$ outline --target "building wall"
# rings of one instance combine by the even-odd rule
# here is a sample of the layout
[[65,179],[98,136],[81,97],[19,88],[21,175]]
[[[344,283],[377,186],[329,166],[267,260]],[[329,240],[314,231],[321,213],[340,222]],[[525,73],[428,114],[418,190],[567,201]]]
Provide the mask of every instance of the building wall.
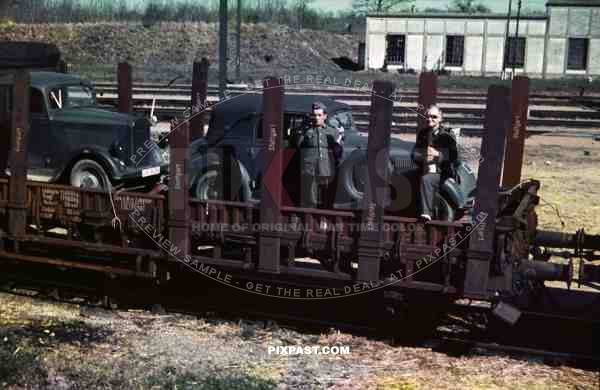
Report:
[[[550,6],[549,11],[548,51],[546,54],[546,77],[583,76],[600,74],[600,63],[598,59],[600,52],[600,9],[589,7],[566,7]],[[574,70],[568,69],[567,63],[569,48],[569,38],[588,38],[587,70]]]
[[[405,35],[405,66],[388,65],[388,69],[401,68],[417,71],[445,68],[454,73],[469,75],[499,75],[502,71],[504,56],[506,32],[506,19],[496,17],[486,18],[466,17],[462,18],[451,15],[447,18],[439,17],[421,17],[417,15],[402,17],[368,17],[366,23],[366,44],[365,69],[382,69],[385,60],[386,38],[387,34],[398,34]],[[519,37],[526,37],[525,56],[525,63],[522,69],[515,69],[517,73],[522,72],[534,77],[551,77],[600,75],[600,7],[582,7],[548,6],[548,18],[522,18],[519,23]],[[586,71],[567,70],[567,63],[569,38],[589,38],[587,65]],[[445,66],[446,39],[447,35],[464,35],[464,50],[462,66],[452,67]],[[516,30],[516,19],[510,22],[509,35],[514,37]]]

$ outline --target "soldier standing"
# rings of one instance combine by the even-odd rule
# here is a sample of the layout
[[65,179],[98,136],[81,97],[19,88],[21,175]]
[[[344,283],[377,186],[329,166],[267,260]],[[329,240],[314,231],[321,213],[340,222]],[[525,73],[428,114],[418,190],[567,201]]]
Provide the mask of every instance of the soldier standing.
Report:
[[301,187],[301,207],[308,207],[313,208],[317,207],[319,200],[324,198],[327,191],[327,186],[335,175],[336,161],[340,158],[342,150],[341,140],[342,133],[326,124],[327,114],[327,107],[321,102],[316,102],[312,104],[311,124],[298,132],[296,143],[300,149]]

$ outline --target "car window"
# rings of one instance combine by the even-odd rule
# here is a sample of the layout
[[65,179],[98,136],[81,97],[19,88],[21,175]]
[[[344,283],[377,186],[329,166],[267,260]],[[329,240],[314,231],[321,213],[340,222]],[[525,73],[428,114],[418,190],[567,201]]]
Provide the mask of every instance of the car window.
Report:
[[[309,119],[306,114],[292,113],[285,113],[283,119],[283,132],[284,144],[289,141],[294,139],[297,130],[303,126],[307,123]],[[256,139],[262,139],[262,125],[263,127],[262,116],[256,129]]]
[[48,99],[50,103],[50,107],[54,109],[71,108],[76,107],[91,106],[95,105],[95,101],[92,90],[90,87],[83,85],[67,85],[64,86],[53,88],[48,92]]
[[42,92],[37,89],[33,88],[30,88],[30,112],[33,113],[40,113],[40,114],[45,112],[45,107],[44,98]]

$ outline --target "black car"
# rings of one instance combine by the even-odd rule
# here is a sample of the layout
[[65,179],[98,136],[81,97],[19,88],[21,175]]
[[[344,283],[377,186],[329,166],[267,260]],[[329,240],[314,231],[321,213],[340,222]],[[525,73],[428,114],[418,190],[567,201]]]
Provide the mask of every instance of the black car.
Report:
[[[28,179],[38,181],[64,183],[79,187],[102,189],[107,189],[110,185],[128,188],[148,188],[159,181],[161,174],[167,174],[168,165],[164,162],[157,149],[151,147],[150,136],[150,123],[146,118],[115,112],[114,108],[97,105],[95,90],[88,81],[76,75],[34,70],[30,75],[30,131],[28,149]],[[9,99],[9,89],[0,89],[0,101]],[[10,174],[10,169],[5,173]]]
[[[262,138],[262,94],[244,94],[214,105],[207,135],[192,142],[192,166],[190,174],[190,195],[199,200],[220,199],[245,201],[260,199],[262,167],[261,162]],[[359,132],[355,127],[350,106],[323,96],[286,94],[284,98],[284,111],[283,122],[284,136],[282,147],[294,150],[295,130],[309,121],[313,102],[319,100],[327,106],[329,124],[337,128],[344,127],[343,152],[335,179],[331,184],[334,209],[355,209],[361,207],[367,167],[367,134]],[[392,138],[390,143],[388,171],[392,172],[390,182],[391,190],[387,209],[398,215],[414,216],[416,212],[416,197],[418,189],[419,172],[410,155],[414,144]],[[447,220],[456,219],[458,211],[463,210],[468,206],[475,186],[475,175],[464,163],[460,163],[457,170],[460,177],[459,183],[449,179],[443,184],[436,218]],[[298,206],[299,164],[298,153],[294,153],[281,180],[294,204]]]

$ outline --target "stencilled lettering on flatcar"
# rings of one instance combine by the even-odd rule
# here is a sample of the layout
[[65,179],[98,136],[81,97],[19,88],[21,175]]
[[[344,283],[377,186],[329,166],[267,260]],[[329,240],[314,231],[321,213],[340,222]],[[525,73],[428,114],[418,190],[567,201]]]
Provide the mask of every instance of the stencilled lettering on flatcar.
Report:
[[153,203],[152,199],[130,196],[120,196],[115,198],[116,205],[118,209],[123,210],[132,211],[136,210],[145,211],[147,206],[151,207]]
[[76,221],[79,219],[81,210],[81,199],[79,191],[53,189],[43,188],[41,192],[41,203],[40,207],[41,217],[46,218],[50,218],[56,214],[57,212]]

